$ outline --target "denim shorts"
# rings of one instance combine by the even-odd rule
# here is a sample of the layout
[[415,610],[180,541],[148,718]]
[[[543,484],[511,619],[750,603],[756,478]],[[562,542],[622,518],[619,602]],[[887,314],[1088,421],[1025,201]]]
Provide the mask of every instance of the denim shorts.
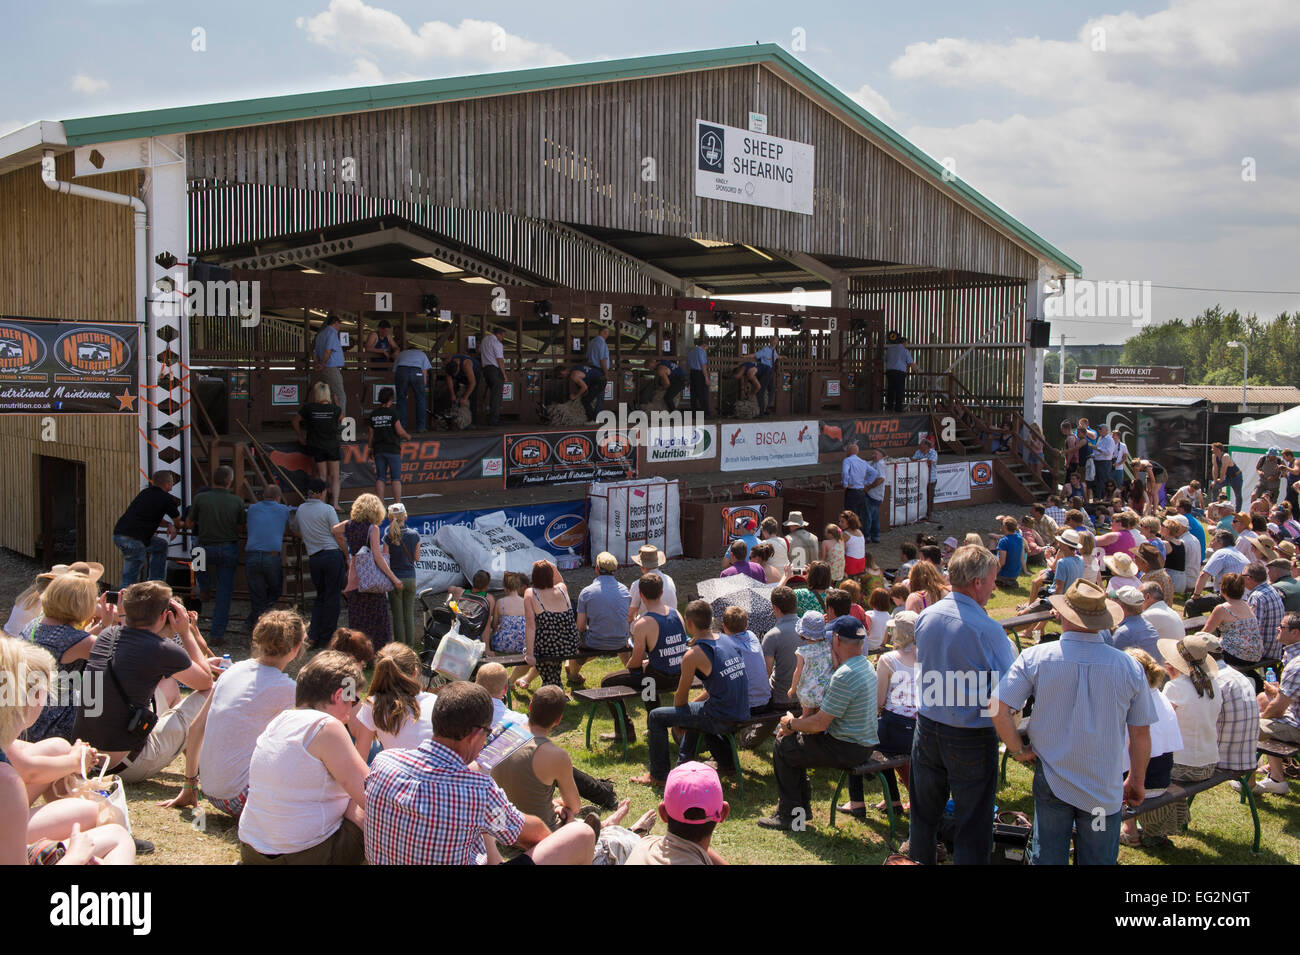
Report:
[[381,481],[389,480],[394,481],[401,481],[401,453],[384,453],[376,452],[374,456],[377,479]]

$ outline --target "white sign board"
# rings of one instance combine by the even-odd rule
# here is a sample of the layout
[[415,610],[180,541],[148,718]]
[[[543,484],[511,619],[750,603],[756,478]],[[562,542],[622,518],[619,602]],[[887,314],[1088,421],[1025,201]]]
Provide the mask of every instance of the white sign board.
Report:
[[695,134],[695,196],[740,203],[811,215],[813,211],[814,146],[697,119]]
[[720,471],[764,470],[779,467],[790,467],[817,463],[819,430],[817,421],[794,421],[790,422],[739,423],[728,425],[722,429]]
[[884,474],[887,486],[892,489],[889,522],[891,527],[915,523],[927,516],[927,502],[924,490],[928,482],[930,464],[923,461],[891,461],[884,463]]
[[699,427],[665,428],[652,427],[648,429],[648,436],[645,443],[647,462],[665,462],[687,460],[711,459],[717,456],[717,428],[711,424]]
[[970,500],[971,494],[970,469],[966,462],[942,464],[936,468],[936,483],[934,499],[936,504]]

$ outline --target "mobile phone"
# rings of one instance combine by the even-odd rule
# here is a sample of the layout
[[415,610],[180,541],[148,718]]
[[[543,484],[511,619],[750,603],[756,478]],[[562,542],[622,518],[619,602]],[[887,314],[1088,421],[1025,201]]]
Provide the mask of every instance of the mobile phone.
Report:
[[119,601],[120,597],[120,591],[113,590],[105,592],[105,598],[108,603],[116,605]]

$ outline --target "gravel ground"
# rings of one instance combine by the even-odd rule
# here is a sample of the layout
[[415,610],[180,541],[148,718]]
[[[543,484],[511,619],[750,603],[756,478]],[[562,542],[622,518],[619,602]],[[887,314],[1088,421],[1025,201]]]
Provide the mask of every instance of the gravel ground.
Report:
[[[936,515],[939,524],[908,525],[883,532],[881,543],[870,550],[879,565],[885,568],[894,567],[899,564],[898,549],[903,541],[913,540],[918,532],[931,533],[941,541],[949,535],[961,539],[967,532],[976,531],[986,535],[995,531],[995,517],[1003,513],[1022,514],[1023,506],[1018,504],[996,503],[984,505],[939,510]],[[0,623],[7,619],[15,597],[25,589],[41,569],[36,561],[6,549],[0,549]],[[671,560],[665,569],[673,578],[683,599],[694,590],[699,581],[717,576],[721,566],[719,557]],[[247,645],[248,637],[243,628],[243,620],[248,612],[247,601],[235,599],[230,616],[229,643]],[[573,594],[595,579],[595,567],[586,566],[565,573],[565,580]],[[634,568],[625,568],[617,575],[625,584],[635,579]]]

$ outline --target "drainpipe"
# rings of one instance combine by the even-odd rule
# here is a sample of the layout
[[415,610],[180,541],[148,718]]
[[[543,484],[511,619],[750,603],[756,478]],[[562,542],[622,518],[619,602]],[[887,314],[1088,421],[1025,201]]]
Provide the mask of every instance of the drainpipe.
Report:
[[[137,340],[141,342],[148,329],[146,303],[148,295],[147,240],[148,209],[144,202],[137,197],[89,187],[58,180],[56,176],[54,151],[46,149],[41,166],[41,178],[46,187],[56,192],[130,207],[134,214],[135,258],[135,323],[141,334]],[[147,405],[140,399],[139,416],[140,420],[139,467],[146,475],[151,472],[147,440],[148,428]],[[146,347],[137,347],[139,386],[144,391],[147,382]]]

